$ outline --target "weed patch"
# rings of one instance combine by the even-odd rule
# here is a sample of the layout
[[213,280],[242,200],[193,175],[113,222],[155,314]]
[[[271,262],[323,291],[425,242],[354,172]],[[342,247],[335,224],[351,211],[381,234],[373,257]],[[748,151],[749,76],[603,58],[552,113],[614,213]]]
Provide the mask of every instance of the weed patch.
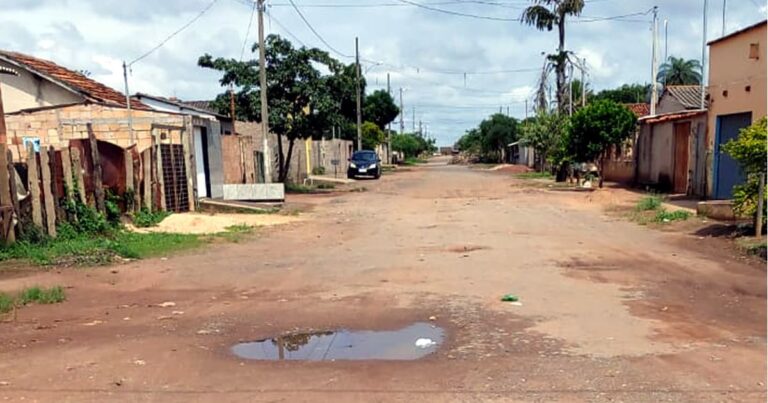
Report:
[[133,217],[133,224],[137,227],[143,228],[150,227],[154,227],[158,225],[163,220],[171,214],[171,213],[164,211],[159,211],[153,212],[143,207],[139,212],[135,213]]
[[666,223],[676,221],[684,221],[690,218],[692,214],[687,211],[679,210],[673,211],[669,211],[661,209],[656,212],[656,214],[654,218],[654,222],[661,223]]
[[525,172],[523,173],[519,173],[514,175],[515,178],[522,179],[554,179],[554,177],[551,173],[547,172]]
[[34,286],[24,289],[15,296],[4,293],[0,293],[0,314],[7,313],[17,306],[21,306],[34,303],[41,304],[49,304],[60,303],[66,300],[64,289],[60,286],[55,286],[48,288]]
[[635,209],[637,211],[650,211],[659,209],[662,205],[662,201],[661,197],[654,195],[650,195],[652,196],[647,196],[643,198],[636,204]]

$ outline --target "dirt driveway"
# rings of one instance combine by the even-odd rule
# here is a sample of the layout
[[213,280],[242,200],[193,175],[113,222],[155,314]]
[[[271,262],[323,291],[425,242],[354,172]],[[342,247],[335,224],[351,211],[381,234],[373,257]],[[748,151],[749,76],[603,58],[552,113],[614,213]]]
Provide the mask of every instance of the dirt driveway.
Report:
[[[14,290],[34,283],[67,285],[69,299],[60,305],[26,307],[18,312],[18,323],[0,323],[0,399],[34,401],[344,401],[545,401],[766,401],[766,272],[763,263],[740,259],[716,240],[649,229],[611,216],[584,194],[531,188],[505,174],[438,164],[432,164],[365,183],[368,192],[294,197],[295,203],[313,206],[302,221],[260,230],[253,240],[236,244],[221,244],[170,258],[134,262],[112,268],[54,270],[0,279],[0,290]],[[431,322],[445,329],[445,343],[433,354],[416,361],[247,361],[231,355],[230,346],[240,341],[271,337],[295,329],[398,329],[416,322]],[[499,301],[507,292],[519,295],[522,306]]]

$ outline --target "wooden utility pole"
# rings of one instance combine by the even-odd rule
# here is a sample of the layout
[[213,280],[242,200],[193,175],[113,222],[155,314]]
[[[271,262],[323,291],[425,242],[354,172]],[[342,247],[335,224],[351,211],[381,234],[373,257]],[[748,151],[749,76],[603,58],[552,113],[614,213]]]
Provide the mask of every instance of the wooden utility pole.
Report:
[[761,238],[762,233],[763,210],[765,193],[764,190],[766,178],[765,173],[760,173],[759,177],[758,198],[756,217],[755,224],[755,233],[756,237]]
[[233,86],[231,83],[229,88],[230,102],[230,116],[232,120],[232,135],[237,135],[236,126],[235,103]]
[[356,36],[355,41],[355,47],[356,79],[356,98],[357,132],[357,151],[362,150],[362,132],[361,128],[362,122],[361,99],[360,72],[358,39]]
[[401,87],[399,88],[400,108],[400,135],[404,134],[404,122],[403,117],[404,113],[403,104],[403,88]]
[[[270,167],[272,160],[270,157],[268,137],[269,129],[269,123],[267,89],[265,58],[264,23],[263,15],[264,11],[264,0],[257,0],[258,16],[259,63],[260,69],[259,73],[260,85],[260,100],[261,108],[263,145],[264,177],[265,183],[271,183]],[[256,145],[256,139],[254,135],[253,144]]]
[[702,43],[701,72],[701,79],[700,90],[701,94],[700,103],[700,108],[705,110],[706,106],[706,79],[705,75],[706,71],[706,62],[707,40],[707,14],[708,0],[704,0],[703,15],[703,30]]
[[[392,164],[392,137],[391,122],[387,124],[388,153],[387,163]],[[390,74],[391,73],[387,73],[387,92],[390,96],[391,97]]]

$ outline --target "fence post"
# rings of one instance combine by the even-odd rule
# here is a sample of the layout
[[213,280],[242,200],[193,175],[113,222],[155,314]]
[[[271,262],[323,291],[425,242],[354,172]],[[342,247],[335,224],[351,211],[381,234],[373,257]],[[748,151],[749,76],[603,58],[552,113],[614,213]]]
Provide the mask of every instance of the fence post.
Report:
[[37,158],[33,143],[29,143],[27,148],[28,168],[28,187],[30,191],[30,195],[32,204],[32,217],[34,225],[42,229],[43,227],[42,208],[40,198],[40,190]]
[[759,178],[759,185],[756,220],[755,221],[755,235],[758,239],[762,237],[763,205],[764,207],[764,190],[765,182],[766,178],[765,173],[760,173]]
[[73,183],[72,168],[72,164],[69,149],[65,146],[61,151],[62,168],[63,176],[65,187],[65,194],[67,201],[71,201],[73,197],[74,192]]
[[78,197],[83,204],[86,204],[86,199],[84,179],[80,151],[78,148],[71,148],[71,163],[73,168],[74,180],[78,183],[76,183],[78,191]]
[[152,184],[152,148],[150,147],[141,154],[142,158],[143,178],[143,202],[144,206],[147,210],[152,211],[153,209]]
[[[131,202],[135,204],[135,195],[134,174],[134,170],[132,154],[130,150],[124,150],[123,157],[124,157],[125,179],[125,186],[126,192],[131,191],[134,193],[134,197],[132,198]],[[126,199],[126,211],[129,211],[127,204],[128,201]]]
[[[3,143],[0,146],[0,203],[4,208],[12,206],[12,202],[10,190],[10,179],[16,179],[12,177],[10,171],[8,171],[7,155],[6,151],[7,145]],[[3,238],[6,244],[9,244],[15,242],[15,236],[13,226],[13,213],[3,215]],[[4,230],[8,228],[7,232]]]
[[98,144],[91,123],[86,123],[90,147],[93,166],[93,179],[95,202],[97,210],[102,213],[106,213],[105,202],[105,197],[103,188],[102,173],[102,169],[100,161],[100,154],[98,150]]
[[42,191],[45,214],[45,226],[48,234],[52,237],[56,237],[56,229],[55,225],[56,219],[55,205],[54,200],[55,196],[52,192],[51,181],[52,183],[51,172],[51,165],[49,159],[49,152],[43,147],[41,147],[39,155],[40,155],[40,168],[42,180]]
[[[18,198],[16,178],[16,171],[13,162],[13,156],[12,152],[9,148],[6,152],[7,152],[7,158],[9,177],[9,182],[11,201],[14,211],[13,217],[16,219],[20,216],[20,206]],[[17,220],[20,226],[21,221]],[[12,230],[13,235],[15,236],[15,232]]]

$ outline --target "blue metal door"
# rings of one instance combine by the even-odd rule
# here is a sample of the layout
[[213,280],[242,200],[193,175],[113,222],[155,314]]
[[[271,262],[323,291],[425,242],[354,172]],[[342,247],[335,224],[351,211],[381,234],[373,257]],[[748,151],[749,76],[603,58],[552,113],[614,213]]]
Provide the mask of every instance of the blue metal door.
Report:
[[730,199],[732,196],[732,190],[735,185],[743,183],[745,178],[738,164],[730,156],[723,152],[721,146],[730,140],[737,137],[741,128],[751,125],[751,112],[727,115],[718,115],[717,120],[715,146],[715,155],[714,162],[715,166],[714,199]]

